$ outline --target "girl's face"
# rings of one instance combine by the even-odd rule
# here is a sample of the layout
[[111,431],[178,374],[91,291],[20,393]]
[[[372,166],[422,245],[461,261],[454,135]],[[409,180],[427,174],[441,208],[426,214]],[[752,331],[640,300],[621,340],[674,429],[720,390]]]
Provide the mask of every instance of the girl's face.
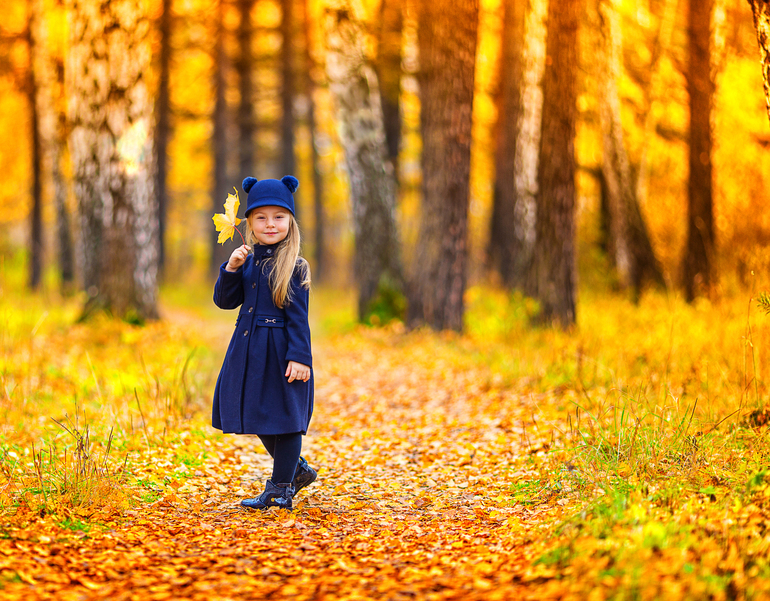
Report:
[[278,243],[285,239],[288,233],[292,217],[291,213],[283,207],[275,206],[264,206],[253,209],[249,215],[248,219],[253,235],[261,245],[269,245]]

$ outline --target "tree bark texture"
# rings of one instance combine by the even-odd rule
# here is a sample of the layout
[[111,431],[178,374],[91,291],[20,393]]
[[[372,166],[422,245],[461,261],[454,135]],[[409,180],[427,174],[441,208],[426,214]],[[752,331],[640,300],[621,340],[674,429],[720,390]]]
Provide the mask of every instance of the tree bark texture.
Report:
[[71,0],[69,75],[71,135],[70,139],[75,189],[79,204],[82,244],[81,249],[85,289],[89,297],[84,310],[85,317],[94,309],[104,309],[116,316],[140,320],[157,317],[158,225],[154,189],[154,156],[152,138],[152,100],[148,95],[145,78],[151,62],[150,25],[142,0]]
[[38,76],[35,59],[37,52],[35,34],[37,16],[35,11],[34,0],[28,0],[27,7],[27,39],[29,59],[27,73],[26,90],[30,112],[31,164],[31,205],[29,227],[29,238],[28,285],[30,289],[37,290],[41,282],[43,262],[43,256],[42,187],[42,144],[40,128],[39,92]]
[[155,186],[157,199],[158,217],[158,228],[159,264],[161,269],[165,266],[166,246],[165,241],[168,205],[167,177],[168,169],[168,146],[171,134],[170,113],[170,85],[172,14],[172,0],[162,0],[162,10],[158,25],[160,40],[158,86],[156,102],[155,146],[156,158],[156,179]]
[[536,231],[532,278],[534,296],[541,302],[541,319],[546,322],[557,321],[564,329],[574,324],[576,319],[575,208],[575,168],[574,145],[576,118],[576,79],[578,16],[580,8],[580,0],[549,2],[545,69],[543,87],[544,98],[538,176]]
[[760,57],[765,94],[767,106],[768,116],[770,119],[770,2],[767,0],[749,0],[752,10],[754,23],[757,35],[760,52]]
[[400,110],[403,15],[403,0],[381,0],[380,11],[380,20],[378,33],[376,70],[379,84],[381,105],[383,114],[388,154],[397,182],[398,180],[398,161],[401,138],[401,119]]
[[514,234],[517,224],[516,206],[519,202],[516,178],[518,136],[522,121],[523,56],[526,25],[526,4],[518,0],[503,0],[503,27],[501,37],[501,53],[499,67],[497,107],[498,111],[496,128],[495,173],[493,204],[488,251],[491,265],[500,275],[504,285],[508,287],[521,287],[523,282],[517,277],[524,273],[522,266],[516,263],[526,256],[521,247],[522,240]]
[[714,261],[715,241],[713,219],[712,180],[712,127],[711,118],[714,86],[711,76],[710,45],[711,31],[710,26],[713,0],[689,0],[688,20],[689,40],[689,57],[687,79],[690,109],[689,175],[688,186],[688,219],[687,238],[683,266],[683,280],[685,296],[688,302],[699,296],[709,294],[714,280]]
[[311,143],[311,165],[313,184],[314,238],[314,259],[313,280],[321,283],[327,274],[326,245],[324,225],[325,221],[323,201],[323,178],[320,166],[320,159],[317,144],[317,129],[314,97],[316,86],[313,74],[316,67],[311,51],[312,45],[309,0],[303,0],[303,34],[304,38],[306,90],[308,102],[307,115],[307,121]]
[[546,33],[545,20],[547,16],[548,0],[530,0],[526,19],[525,44],[523,58],[523,70],[521,118],[516,144],[515,169],[516,204],[514,210],[514,228],[508,233],[515,238],[516,252],[512,280],[514,286],[528,290],[536,233],[536,197],[538,186],[538,173],[543,97],[542,82],[545,65],[546,47]]
[[281,165],[282,175],[295,174],[296,167],[294,149],[295,140],[294,131],[294,118],[293,105],[295,93],[294,78],[294,37],[295,33],[294,0],[281,0],[282,11],[281,32],[282,37],[281,54],[281,70],[282,86],[281,90],[282,106],[281,131]]
[[464,302],[466,279],[468,210],[475,65],[479,11],[479,0],[458,0],[449,4],[432,0],[417,0],[420,65],[419,79],[421,111],[423,199],[420,221],[419,253],[410,287],[408,321],[412,327],[424,324],[438,330],[449,329],[461,331],[463,326]]
[[56,221],[57,259],[61,282],[61,290],[64,295],[72,293],[75,280],[75,265],[70,212],[67,207],[68,189],[67,179],[62,168],[62,162],[66,150],[67,138],[67,118],[64,100],[64,91],[65,87],[63,62],[58,61],[51,66],[55,73],[55,87],[53,117],[53,127],[54,131],[51,147],[52,177],[54,190],[54,198]]
[[653,250],[639,204],[626,150],[622,126],[620,98],[617,83],[621,75],[622,42],[617,0],[598,0],[599,42],[596,54],[599,84],[599,108],[603,142],[603,160],[602,167],[604,190],[606,197],[609,221],[608,251],[616,268],[621,286],[632,290],[634,298],[638,299],[642,285],[646,282],[664,285],[662,274]]
[[325,18],[327,45],[326,69],[337,110],[341,141],[344,150],[352,200],[355,239],[354,268],[359,289],[358,314],[360,320],[365,320],[382,293],[403,288],[395,216],[395,181],[391,166],[388,161],[380,97],[375,73],[365,56],[365,32],[361,19],[364,12],[357,0],[338,0],[328,6]]
[[[212,208],[214,213],[221,213],[229,190],[227,175],[227,137],[228,109],[226,99],[226,74],[228,67],[228,61],[225,49],[224,0],[219,0],[217,9],[213,69],[213,83],[215,99],[214,110],[212,116],[212,130],[213,168],[214,172],[212,192]],[[234,249],[230,246],[217,243],[218,233],[211,227],[210,232],[211,256],[210,270],[212,274],[218,273],[220,265],[227,260]]]
[[240,14],[240,21],[237,33],[238,47],[238,57],[235,62],[235,66],[238,76],[240,96],[237,115],[239,134],[239,179],[255,175],[255,118],[253,107],[254,102],[253,93],[252,76],[254,69],[253,51],[252,47],[253,35],[252,12],[255,0],[237,0],[237,4]]

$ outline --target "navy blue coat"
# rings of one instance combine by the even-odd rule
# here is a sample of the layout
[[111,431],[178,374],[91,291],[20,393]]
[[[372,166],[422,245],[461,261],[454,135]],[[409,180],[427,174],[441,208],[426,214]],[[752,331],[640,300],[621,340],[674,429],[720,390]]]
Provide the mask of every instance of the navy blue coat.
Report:
[[[271,264],[270,257],[278,245],[254,245],[254,252],[236,272],[227,272],[223,263],[214,290],[214,303],[222,309],[240,308],[235,327],[216,386],[213,402],[212,425],[226,433],[273,435],[306,432],[312,415],[314,394],[310,332],[308,322],[308,308],[309,292],[300,285],[301,277],[297,270],[291,282],[292,300],[280,310],[273,302],[268,279]],[[285,374],[289,360],[312,367],[309,382],[295,381],[289,383]]]

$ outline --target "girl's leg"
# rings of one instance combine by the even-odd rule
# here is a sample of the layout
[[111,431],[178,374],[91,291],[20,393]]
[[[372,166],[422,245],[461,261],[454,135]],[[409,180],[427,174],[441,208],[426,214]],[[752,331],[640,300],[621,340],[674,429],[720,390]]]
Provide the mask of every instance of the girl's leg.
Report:
[[272,478],[272,483],[291,483],[294,477],[300,457],[302,442],[302,433],[294,433],[292,434],[276,435],[273,452],[274,464]]
[[263,445],[271,457],[275,456],[276,435],[258,435]]

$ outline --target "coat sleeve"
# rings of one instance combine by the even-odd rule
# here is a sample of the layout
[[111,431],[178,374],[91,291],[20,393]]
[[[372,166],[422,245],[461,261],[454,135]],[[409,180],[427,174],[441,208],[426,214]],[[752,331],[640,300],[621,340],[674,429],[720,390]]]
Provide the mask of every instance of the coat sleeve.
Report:
[[308,314],[309,290],[302,287],[300,276],[295,273],[291,283],[291,302],[286,304],[285,308],[288,350],[286,356],[286,361],[294,361],[312,367],[311,341]]
[[230,272],[225,269],[226,262],[220,266],[219,276],[214,288],[214,294],[213,299],[215,304],[222,309],[234,309],[240,306],[244,300],[244,293],[242,284],[243,276],[243,266],[239,267],[236,272]]

